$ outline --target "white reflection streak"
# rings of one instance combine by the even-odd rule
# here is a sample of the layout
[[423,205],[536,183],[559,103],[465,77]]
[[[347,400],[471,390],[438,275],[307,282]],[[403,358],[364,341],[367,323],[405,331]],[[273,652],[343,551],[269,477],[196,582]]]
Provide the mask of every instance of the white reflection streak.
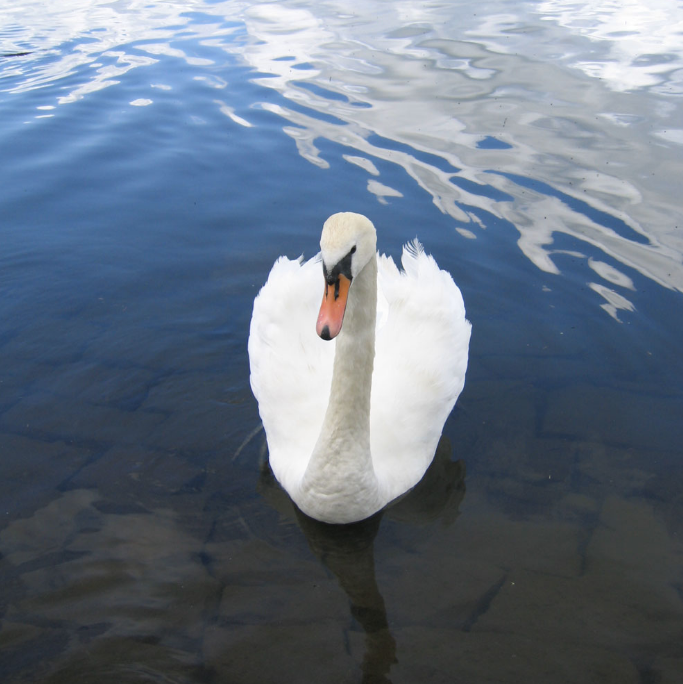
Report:
[[[218,21],[236,11],[237,2],[226,2],[208,5],[202,0],[171,0],[153,3],[137,0],[113,3],[109,0],[60,0],[59,4],[38,0],[21,0],[16,3],[4,3],[0,8],[0,26],[12,28],[16,50],[27,51],[31,57],[25,63],[14,68],[23,70],[26,76],[6,92],[18,93],[40,88],[78,73],[83,76],[83,67],[92,66],[95,75],[87,78],[58,99],[58,104],[67,104],[78,100],[88,94],[119,83],[119,77],[134,68],[154,64],[159,60],[130,52],[132,42],[138,42],[134,50],[156,55],[164,55],[184,59],[188,64],[199,66],[211,64],[210,60],[188,56],[181,50],[170,45],[170,41],[178,39],[179,27],[190,24],[189,12],[198,11],[215,15]],[[235,31],[217,24],[199,23],[192,26],[192,34],[195,38],[221,36]],[[105,64],[113,57],[117,62]]]
[[[528,26],[518,15],[493,12],[473,28],[462,27],[461,35],[477,36],[477,43],[457,43],[442,29],[455,15],[449,7],[395,3],[372,3],[351,22],[344,13],[345,3],[331,0],[310,11],[283,3],[256,6],[243,14],[251,42],[238,53],[252,68],[276,77],[259,79],[261,85],[276,89],[286,98],[303,104],[313,112],[335,115],[341,124],[332,124],[285,107],[260,104],[298,126],[283,128],[295,140],[301,156],[323,169],[330,167],[315,145],[316,138],[324,138],[357,150],[363,156],[399,164],[433,199],[435,206],[461,223],[475,224],[466,204],[513,222],[520,232],[519,248],[537,267],[547,272],[559,273],[549,250],[556,233],[565,233],[588,244],[665,287],[683,291],[682,244],[669,228],[658,234],[655,229],[670,225],[672,203],[657,205],[638,191],[638,179],[596,172],[596,166],[604,164],[604,155],[593,141],[604,135],[581,110],[571,111],[579,106],[579,83],[571,82],[568,72],[553,68],[544,78],[562,77],[578,94],[553,111],[553,93],[540,101],[538,113],[518,98],[505,105],[517,118],[509,134],[515,148],[508,153],[472,152],[481,136],[472,133],[474,120],[466,124],[452,116],[460,94],[481,100],[477,111],[487,113],[499,106],[491,96],[497,72],[489,55],[509,53],[506,69],[524,69],[519,82],[522,89],[533,83],[539,72],[533,60],[519,60],[510,38],[519,39],[518,29]],[[503,177],[486,173],[488,158],[494,159],[492,167],[550,183],[588,209],[576,211],[557,198],[525,190]],[[450,174],[403,151],[388,150],[369,141],[374,134],[416,150],[436,155],[461,170]],[[455,176],[507,192],[515,201],[496,201],[455,186],[451,181]],[[646,238],[642,242],[630,239],[592,219],[588,207],[603,213]],[[303,80],[365,104],[363,109],[314,93],[298,85]],[[632,280],[612,265],[608,281],[623,287]],[[557,151],[557,136],[565,137],[564,126],[569,134],[566,150]],[[477,69],[477,79],[462,80],[464,67]],[[632,209],[648,220],[646,228],[626,212]],[[469,239],[476,234],[460,225],[455,229]],[[562,159],[561,174],[553,174],[553,164]],[[514,86],[517,72],[502,73]],[[292,67],[304,63],[314,68],[303,71]],[[345,160],[358,164],[356,155],[344,155]],[[438,68],[421,61],[427,55]],[[562,83],[550,85],[562,93]],[[571,163],[569,154],[580,155]],[[645,72],[659,72],[658,66]]]
[[60,104],[66,104],[77,101],[88,94],[119,83],[119,78],[132,69],[142,66],[148,66],[157,62],[155,59],[139,56],[133,56],[121,51],[109,51],[103,54],[106,57],[115,57],[117,60],[117,64],[107,65],[98,68],[95,77],[70,91],[66,96],[59,97],[56,101]]
[[403,197],[402,193],[373,179],[368,180],[367,188],[369,192],[376,195],[380,203],[387,204],[386,197]]
[[219,109],[222,113],[228,117],[234,122],[245,127],[250,128],[254,125],[249,122],[235,113],[233,108],[224,102],[219,100],[215,100],[214,102],[219,105]]
[[[683,291],[683,241],[677,235],[678,198],[655,192],[642,183],[642,172],[630,169],[633,155],[643,153],[651,169],[660,160],[629,133],[630,124],[619,124],[622,138],[608,118],[630,123],[628,112],[611,109],[601,82],[580,81],[553,64],[543,40],[528,40],[521,29],[533,29],[549,41],[573,33],[612,47],[599,70],[577,56],[569,65],[610,79],[613,91],[663,81],[682,59],[683,11],[670,0],[650,0],[645,11],[637,1],[571,3],[566,0],[548,0],[539,6],[520,5],[512,15],[509,3],[489,0],[488,13],[458,13],[448,4],[367,1],[361,10],[342,0],[325,0],[307,9],[297,2],[264,3],[236,0],[208,4],[202,0],[157,2],[93,0],[65,0],[58,4],[27,0],[0,9],[0,25],[12,27],[18,48],[35,45],[37,57],[7,68],[27,72],[11,92],[36,89],[78,72],[80,81],[57,101],[64,105],[118,82],[130,69],[153,65],[162,54],[196,66],[209,66],[212,60],[190,56],[180,47],[185,37],[234,55],[268,77],[253,80],[310,110],[311,115],[267,102],[253,104],[274,112],[292,125],[283,127],[305,159],[323,169],[330,167],[314,143],[323,137],[358,152],[343,157],[377,178],[380,174],[372,159],[400,165],[442,212],[478,231],[486,227],[470,208],[511,221],[520,232],[519,248],[540,270],[559,273],[552,257],[553,234],[562,232],[590,245],[666,287]],[[568,196],[621,222],[647,239],[639,243],[595,222],[587,211],[571,209],[563,200],[529,191],[488,168],[546,182]],[[595,272],[611,284],[628,289],[631,279],[613,266]],[[500,135],[514,147],[504,151],[476,149],[484,135]],[[622,145],[611,175],[595,170],[604,167],[605,141]],[[490,199],[458,179],[506,192],[514,201]],[[653,132],[663,147],[668,139],[680,144],[680,128],[662,126]],[[367,184],[381,202],[401,194],[376,180]],[[227,101],[216,101],[222,112],[238,125],[251,126]],[[454,168],[451,172],[425,160],[420,153],[435,155]],[[225,41],[241,24],[247,29],[247,41]],[[191,22],[192,11],[216,17],[215,23]],[[463,237],[474,238],[477,232],[456,223],[455,228]],[[228,85],[214,74],[200,76],[218,87]],[[665,172],[673,176],[681,166],[670,160]],[[605,66],[612,64],[625,71],[614,76]],[[529,59],[519,48],[540,50]],[[332,115],[339,123],[322,120],[321,115]],[[593,123],[592,111],[606,124]],[[572,50],[558,61],[572,61]]]
[[636,290],[633,281],[627,276],[610,265],[600,261],[590,258],[588,261],[589,266],[599,275],[605,280],[614,284],[631,290]]
[[557,22],[561,26],[592,40],[606,42],[611,45],[609,58],[598,61],[583,61],[575,65],[590,76],[605,79],[608,85],[616,90],[628,90],[660,84],[674,66],[672,60],[682,65],[683,8],[678,0],[611,0],[584,0],[580,3],[570,0],[547,0],[539,5],[537,10],[545,19]]
[[[673,289],[669,280],[661,274],[666,274],[670,277],[676,260],[680,261],[680,255],[667,247],[641,244],[624,238],[612,230],[587,219],[579,220],[580,215],[573,211],[557,198],[542,196],[527,190],[530,203],[523,206],[511,206],[506,216],[519,229],[521,236],[517,244],[524,254],[539,268],[547,273],[560,274],[559,270],[545,247],[553,243],[555,233],[578,237],[584,242],[669,289]],[[629,277],[615,270],[623,281],[615,284],[632,283]],[[680,276],[680,263],[678,273],[673,272],[674,276]],[[616,282],[613,274],[609,282]]]
[[310,162],[322,168],[329,168],[329,163],[319,157],[319,152],[314,143],[316,138],[324,138],[343,145],[352,147],[369,156],[399,165],[416,181],[418,185],[432,196],[434,204],[443,212],[462,222],[471,222],[471,216],[460,208],[456,202],[463,202],[475,207],[479,207],[497,215],[490,205],[490,201],[485,198],[454,187],[449,179],[456,174],[448,173],[414,158],[410,153],[374,146],[365,139],[372,133],[356,124],[341,126],[329,123],[271,103],[261,103],[262,108],[277,114],[296,124],[298,128],[286,127],[282,130],[294,138],[301,155]]
[[354,155],[350,155],[344,154],[343,157],[347,162],[354,164],[362,168],[372,175],[377,176],[380,174],[376,167],[372,161],[364,157],[359,157]]
[[[381,76],[386,69],[372,63],[365,56],[380,57],[379,51],[374,51],[363,42],[335,33],[308,10],[286,7],[281,3],[254,6],[245,12],[245,22],[253,43],[233,50],[255,69],[276,76],[257,80],[261,85],[278,90],[288,99],[304,104],[313,111],[330,112],[348,125],[342,126],[328,123],[283,107],[262,103],[262,107],[276,113],[305,130],[286,127],[284,131],[294,138],[301,156],[323,169],[330,165],[320,157],[314,142],[318,136],[354,148],[367,155],[398,164],[428,193],[441,211],[460,221],[470,223],[471,217],[456,204],[465,203],[500,216],[487,199],[454,186],[449,180],[455,173],[447,173],[406,153],[373,145],[366,140],[372,133],[398,142],[403,139],[396,129],[412,130],[416,120],[424,120],[425,126],[410,142],[411,148],[439,155],[455,167],[463,166],[455,155],[419,143],[417,139],[434,133],[435,141],[442,142],[444,134],[472,142],[474,136],[463,136],[461,125],[451,116],[445,116],[439,110],[432,114],[421,100],[382,103],[380,99],[374,99],[372,108],[359,109],[345,103],[331,101],[296,86],[295,81],[322,82],[327,88],[347,94],[361,91],[366,100],[369,88],[347,88],[349,72],[362,80],[364,75],[370,78]],[[394,60],[414,70],[412,77],[432,80],[434,75],[423,70],[422,65]],[[328,71],[340,74],[344,78],[319,78],[326,62]],[[373,84],[381,98],[383,86],[391,87],[390,83],[380,80]],[[404,3],[398,3],[396,12],[418,12]],[[317,68],[302,71],[292,67],[297,64],[310,64]],[[284,56],[294,57],[294,61],[279,61]],[[384,30],[376,34],[383,41]],[[425,11],[419,11],[421,19],[426,16]]]
[[589,287],[607,301],[600,307],[616,320],[621,322],[618,316],[618,310],[633,311],[636,309],[631,302],[613,290],[601,284],[590,282]]
[[182,59],[188,64],[195,66],[208,66],[213,64],[213,61],[205,58],[190,57],[183,51],[178,48],[172,48],[170,45],[162,43],[156,44],[147,44],[137,46],[137,49],[154,55],[160,55],[173,57]]

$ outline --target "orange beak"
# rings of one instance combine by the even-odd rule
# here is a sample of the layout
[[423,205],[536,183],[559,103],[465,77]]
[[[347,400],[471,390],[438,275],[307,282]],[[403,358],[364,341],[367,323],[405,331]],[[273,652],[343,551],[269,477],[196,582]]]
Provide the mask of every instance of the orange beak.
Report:
[[317,333],[323,340],[331,340],[339,334],[342,326],[351,281],[343,275],[339,275],[338,279],[331,285],[326,282],[324,295],[317,321],[316,328]]

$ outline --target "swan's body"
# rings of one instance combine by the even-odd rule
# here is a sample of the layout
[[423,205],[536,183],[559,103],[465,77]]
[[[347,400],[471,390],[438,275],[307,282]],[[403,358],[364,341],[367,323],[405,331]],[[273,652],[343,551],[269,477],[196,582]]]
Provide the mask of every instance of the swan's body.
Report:
[[[405,272],[399,272],[392,259],[376,253],[376,234],[371,222],[360,214],[336,214],[326,221],[321,240],[321,254],[309,261],[278,259],[254,304],[249,341],[251,384],[265,429],[273,474],[303,512],[323,522],[346,523],[367,518],[417,484],[430,464],[444,424],[464,385],[470,333],[461,293],[448,273],[439,269],[432,257],[425,255],[418,243],[404,248],[402,262]],[[322,309],[319,303],[322,270],[327,284]],[[347,287],[349,292],[345,308],[338,310]]]

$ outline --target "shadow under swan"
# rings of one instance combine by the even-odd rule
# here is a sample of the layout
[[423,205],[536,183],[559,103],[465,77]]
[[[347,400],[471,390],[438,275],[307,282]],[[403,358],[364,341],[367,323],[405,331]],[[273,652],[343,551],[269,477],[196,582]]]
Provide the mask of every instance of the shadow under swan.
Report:
[[463,460],[451,461],[451,442],[442,435],[431,464],[423,478],[415,487],[393,503],[369,518],[359,522],[343,525],[323,523],[308,516],[298,509],[276,480],[266,458],[262,464],[258,490],[268,504],[284,516],[295,520],[304,534],[313,553],[334,576],[349,599],[351,615],[365,632],[365,653],[362,665],[362,684],[391,684],[388,675],[391,667],[396,661],[396,643],[391,633],[384,600],[377,584],[375,572],[374,543],[384,517],[401,524],[426,525],[440,520],[446,526],[453,524],[459,515],[459,508],[465,496],[465,465]]

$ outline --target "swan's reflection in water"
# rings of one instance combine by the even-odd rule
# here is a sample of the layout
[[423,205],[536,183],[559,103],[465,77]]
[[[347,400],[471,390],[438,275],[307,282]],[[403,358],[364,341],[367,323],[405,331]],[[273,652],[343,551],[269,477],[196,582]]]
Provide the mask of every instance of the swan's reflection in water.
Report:
[[352,616],[365,632],[366,649],[362,666],[364,682],[387,682],[386,676],[395,660],[396,644],[388,626],[385,604],[376,582],[374,559],[374,543],[382,518],[381,512],[364,521],[348,525],[337,526],[318,522],[297,510],[298,522],[308,541],[310,547],[326,568],[332,572],[349,599]]
[[451,461],[451,443],[442,435],[433,461],[420,483],[397,502],[364,521],[346,525],[331,525],[314,520],[299,510],[276,481],[266,461],[262,467],[259,490],[263,497],[283,515],[294,518],[304,534],[313,553],[336,578],[349,599],[351,615],[365,633],[366,649],[362,664],[363,684],[389,683],[388,675],[391,667],[396,661],[396,643],[391,633],[384,600],[377,584],[375,570],[374,544],[383,518],[414,525],[424,525],[440,520],[447,526],[456,520],[465,492],[465,466],[463,460]]

